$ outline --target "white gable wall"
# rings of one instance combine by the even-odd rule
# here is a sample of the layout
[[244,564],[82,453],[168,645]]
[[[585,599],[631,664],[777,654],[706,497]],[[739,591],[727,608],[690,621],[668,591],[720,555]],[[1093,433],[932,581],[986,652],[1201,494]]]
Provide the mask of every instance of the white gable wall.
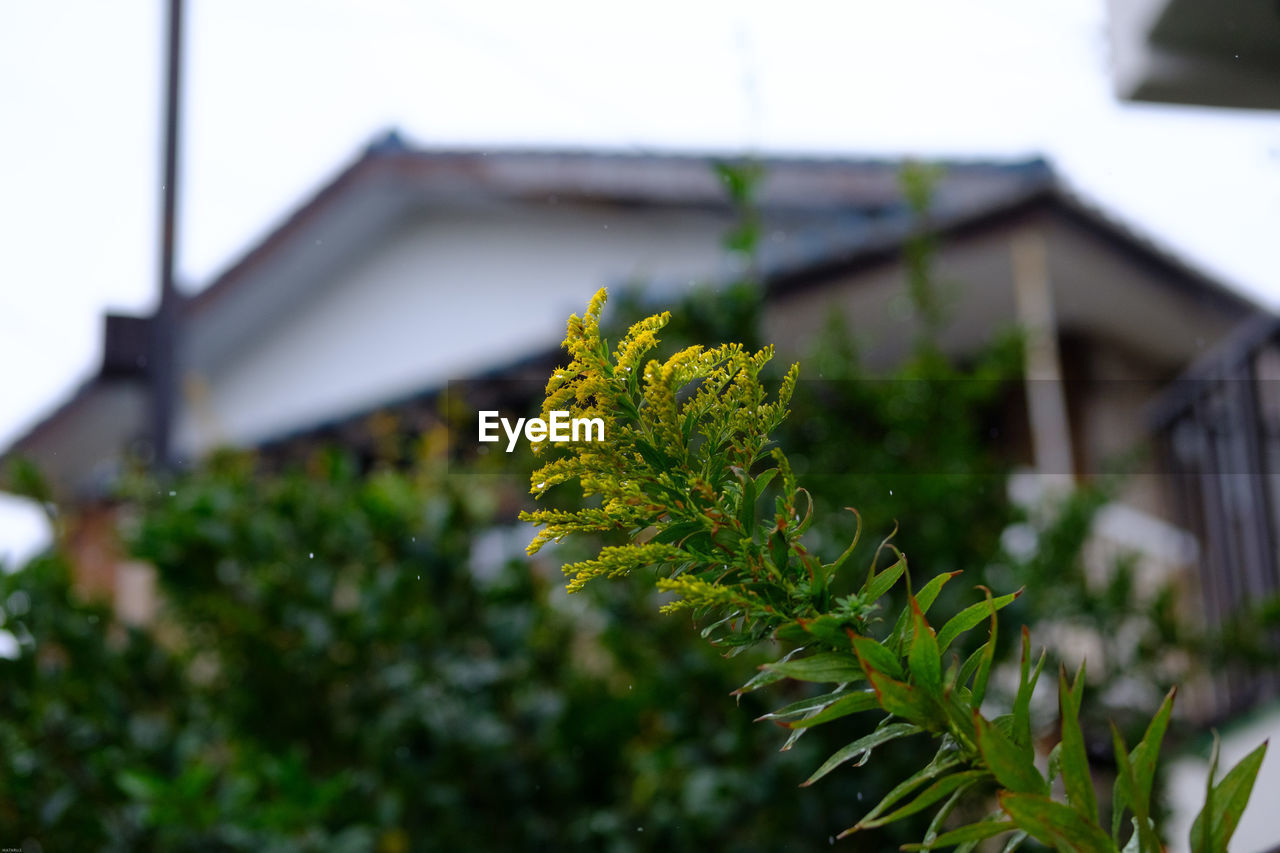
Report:
[[218,365],[192,365],[188,370],[186,404],[176,437],[181,452],[199,454],[221,444],[248,444],[339,417],[516,360],[560,343],[568,313],[580,313],[597,287],[652,279],[671,287],[722,273],[724,218],[711,213],[560,205],[536,210],[511,206],[465,211],[427,211],[410,216],[381,243],[313,286],[291,314],[271,323],[271,328]]

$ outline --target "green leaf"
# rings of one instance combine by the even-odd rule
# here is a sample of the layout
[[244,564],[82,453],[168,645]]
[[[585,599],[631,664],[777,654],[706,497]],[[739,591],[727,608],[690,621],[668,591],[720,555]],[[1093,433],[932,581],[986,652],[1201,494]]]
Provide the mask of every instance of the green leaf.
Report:
[[1193,824],[1191,832],[1191,842],[1194,853],[1225,853],[1246,807],[1268,746],[1266,741],[1251,752],[1231,769],[1215,787],[1212,783],[1218,756],[1218,746],[1215,735],[1214,760],[1211,767],[1205,805]]
[[[952,578],[962,573],[961,570],[937,575],[930,580],[920,591],[916,596],[921,612],[927,614],[932,604],[936,599],[943,585]],[[910,609],[903,609],[900,613],[893,630],[886,641],[886,645],[895,652],[900,652],[904,644],[911,615]]]
[[870,574],[859,595],[866,604],[875,602],[889,591],[903,574],[907,565],[905,555],[900,555],[897,561],[878,574]]
[[1061,775],[1061,740],[1050,750],[1048,757],[1048,781],[1050,785]]
[[960,799],[968,788],[961,788],[954,792],[946,802],[935,812],[925,833],[924,842],[926,846],[930,845],[937,837],[943,825],[957,805]]
[[937,598],[943,586],[951,579],[963,573],[959,570],[947,572],[934,576],[916,595],[916,600],[922,613],[927,614],[932,605]]
[[977,649],[969,656],[961,667],[956,683],[959,685],[966,685],[974,675],[992,643],[989,641]]
[[1134,833],[1126,847],[1149,853],[1160,853],[1161,845],[1149,819],[1149,809],[1147,798],[1135,796],[1136,780],[1132,762],[1121,734],[1113,721],[1110,725],[1118,773],[1115,781],[1112,811],[1112,838],[1118,846],[1120,829],[1126,807],[1132,808],[1135,816],[1133,820]]
[[979,624],[993,612],[1001,609],[1023,594],[1021,590],[969,606],[947,622],[938,633],[938,644],[940,651],[944,652],[957,637]]
[[[1136,819],[1131,819],[1134,830],[1121,853],[1143,853],[1142,841],[1141,843],[1142,834],[1139,829]],[[1153,851],[1153,853],[1163,853],[1163,849],[1157,840],[1155,847],[1147,847],[1146,850]]]
[[862,531],[862,518],[860,513],[855,508],[849,507],[845,508],[853,513],[856,519],[856,525],[854,537],[839,558],[827,567],[833,576],[839,570],[852,554],[859,542]]
[[773,664],[761,667],[761,671],[742,686],[731,692],[731,696],[738,697],[782,680],[786,676],[782,673],[767,667],[786,663],[806,649],[802,646],[793,650]]
[[1002,787],[1014,792],[1047,793],[1047,784],[1033,764],[1033,756],[1030,746],[1020,747],[976,711],[973,715],[978,747],[984,761]]
[[1060,667],[1059,684],[1059,697],[1062,748],[1060,760],[1063,780],[1068,802],[1086,821],[1097,824],[1098,818],[1097,804],[1082,730],[1078,719],[1080,704],[1083,692],[1085,666],[1082,660],[1072,686],[1068,687],[1065,669]]
[[849,632],[855,652],[858,656],[859,660],[877,670],[899,680],[903,679],[905,675],[898,657],[882,644],[874,639]]
[[804,516],[796,523],[793,534],[796,538],[808,530],[813,521],[813,513],[814,507],[812,495],[804,487],[798,487],[795,492],[796,496],[804,495],[806,502],[806,510]]
[[867,677],[876,693],[881,707],[888,713],[919,724],[929,725],[937,722],[937,706],[916,688],[891,678],[873,668],[867,668]]
[[1041,842],[1058,850],[1073,853],[1116,853],[1117,848],[1096,823],[1082,820],[1078,810],[1051,800],[1047,795],[1001,791],[999,795],[1000,806],[1019,827]]
[[1159,709],[1146,730],[1143,738],[1130,755],[1130,759],[1134,774],[1134,797],[1140,799],[1144,807],[1144,812],[1150,814],[1149,802],[1158,759],[1162,741],[1168,726],[1177,689],[1175,685],[1166,696]]
[[864,763],[874,748],[890,741],[924,731],[920,727],[906,723],[894,723],[877,729],[871,733],[843,747],[826,760],[805,782],[801,783],[802,787],[811,785],[842,764],[860,758],[855,767]]
[[866,678],[856,658],[847,652],[821,652],[810,656],[794,660],[763,664],[762,669],[796,680],[820,683],[844,683],[860,681]]
[[916,813],[930,806],[934,803],[958,791],[962,792],[983,779],[989,778],[989,774],[980,770],[969,770],[943,777],[927,788],[909,803],[882,817],[871,819],[865,819],[841,833],[840,838],[858,830],[882,826]]
[[958,844],[981,841],[1017,828],[1013,822],[1005,820],[985,820],[980,822],[964,826],[939,835],[931,842],[927,844],[907,844],[902,846],[901,850],[908,851],[932,850],[938,848],[954,846]]
[[827,707],[841,697],[850,695],[850,693],[842,689],[811,697],[794,702],[776,710],[756,718],[755,722],[772,721],[798,716]]
[[957,756],[953,747],[947,745],[947,738],[928,765],[894,787],[862,820],[868,820],[876,818],[914,791],[929,781],[938,777],[965,763],[963,759]]
[[795,623],[801,631],[822,642],[840,648],[849,646],[849,638],[846,632],[846,622],[844,618],[828,613],[824,613],[814,618],[808,619],[800,619]]
[[754,484],[754,488],[757,495],[762,494],[778,473],[778,469],[775,467],[764,471],[755,478]]
[[781,724],[789,728],[796,729],[813,727],[847,715],[877,708],[881,705],[877,694],[873,691],[861,691],[848,694],[813,715],[794,722]]
[[908,659],[908,663],[913,683],[931,697],[937,699],[941,699],[942,679],[941,656],[933,629],[928,624],[916,599],[912,597],[909,602],[912,614],[913,634]]
[[741,481],[742,489],[741,503],[739,509],[738,520],[746,536],[752,536],[755,527],[756,515],[756,500],[757,496],[756,483],[749,475],[743,473]]
[[703,530],[703,524],[698,521],[686,521],[669,525],[651,539],[651,542],[659,544],[678,544],[688,537]]
[[1029,631],[1024,625],[1021,633],[1022,649],[1020,663],[1020,681],[1013,708],[1013,735],[1016,742],[1027,745],[1031,742],[1030,703],[1046,659],[1046,651],[1043,649],[1033,671],[1030,665],[1030,650]]
[[962,694],[957,697],[948,696],[938,703],[950,725],[951,733],[963,743],[973,750],[977,750],[977,739],[972,712],[968,707],[966,698]]
[[976,711],[980,708],[984,700],[994,656],[998,631],[998,622],[996,608],[987,590],[987,602],[989,613],[990,625],[988,642],[984,645],[974,677],[970,701],[970,707]]
[[781,530],[775,530],[769,539],[770,556],[774,565],[780,576],[786,577],[790,554],[790,547],[787,538]]
[[1011,836],[1002,849],[1001,853],[1012,853],[1017,850],[1029,835],[1024,831],[1018,831]]

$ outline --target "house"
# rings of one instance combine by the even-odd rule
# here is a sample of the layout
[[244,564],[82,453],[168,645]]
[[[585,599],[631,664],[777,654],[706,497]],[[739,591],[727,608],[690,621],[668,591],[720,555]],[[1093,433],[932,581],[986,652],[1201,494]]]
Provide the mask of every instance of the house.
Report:
[[[179,460],[192,460],[222,444],[279,448],[318,438],[356,436],[373,412],[393,411],[412,424],[430,414],[433,399],[451,380],[526,372],[546,376],[565,323],[600,285],[644,282],[653,300],[670,302],[694,282],[719,281],[737,272],[719,246],[735,215],[708,157],[557,152],[416,150],[391,133],[379,139],[210,284],[180,306],[180,395],[172,444]],[[936,264],[941,279],[959,282],[941,345],[958,356],[979,346],[997,326],[1018,324],[1026,331],[1025,459],[1044,480],[1066,482],[1098,472],[1110,458],[1154,434],[1173,435],[1184,410],[1168,400],[1180,377],[1225,347],[1250,348],[1277,321],[1252,303],[1066,192],[1045,162],[1010,163],[948,162],[932,203],[931,227],[942,238]],[[902,308],[904,243],[916,227],[900,194],[897,163],[873,160],[766,158],[759,200],[764,236],[759,265],[766,288],[766,334],[784,356],[798,356],[834,310],[843,312],[873,367],[901,357],[919,322]],[[145,618],[146,569],[123,561],[112,548],[113,509],[105,498],[128,453],[146,454],[148,318],[110,316],[101,368],[59,408],[18,439],[7,452],[31,457],[46,471],[59,498],[83,507],[72,541],[84,586],[114,596],[122,612]],[[1156,466],[1132,476],[1127,492],[1097,530],[1103,545],[1140,552],[1151,571],[1192,573],[1206,554],[1205,589],[1234,584],[1238,563],[1215,556],[1238,527],[1194,521],[1166,469]],[[1270,549],[1248,594],[1277,589],[1274,544],[1250,545]],[[1198,706],[1207,717],[1237,711],[1236,698],[1219,708],[1211,691]],[[1221,620],[1242,600],[1208,596]],[[1275,696],[1275,685],[1261,685],[1244,698],[1253,703]]]
[[1220,0],[1210,3],[1193,0],[1108,0],[1110,54],[1115,91],[1123,99],[1191,105],[1280,110],[1280,16],[1275,5],[1247,0]]

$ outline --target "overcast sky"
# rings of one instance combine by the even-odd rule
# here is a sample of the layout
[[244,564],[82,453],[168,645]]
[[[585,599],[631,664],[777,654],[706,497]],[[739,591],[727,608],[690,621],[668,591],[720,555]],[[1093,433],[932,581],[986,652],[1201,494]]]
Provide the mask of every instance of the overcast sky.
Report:
[[[1010,0],[768,3],[653,0],[644,4],[374,0],[189,0],[178,267],[187,289],[198,288],[389,126],[421,145],[600,147],[635,151],[705,149],[860,155],[997,157],[1047,156],[1070,187],[1104,211],[1268,305],[1280,305],[1280,114],[1121,104],[1111,94],[1103,0]],[[104,310],[147,311],[155,294],[162,56],[163,0],[0,0],[0,445],[6,445],[91,375],[99,358]],[[31,544],[38,528],[31,517],[0,503],[0,553]]]

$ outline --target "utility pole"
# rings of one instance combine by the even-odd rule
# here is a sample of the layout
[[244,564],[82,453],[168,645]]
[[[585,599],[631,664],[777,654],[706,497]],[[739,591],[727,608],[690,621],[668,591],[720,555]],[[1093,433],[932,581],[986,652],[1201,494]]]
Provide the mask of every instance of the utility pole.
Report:
[[174,261],[176,237],[177,161],[179,144],[182,28],[183,0],[168,0],[167,62],[159,278],[159,305],[152,319],[148,365],[151,390],[150,434],[153,466],[158,471],[169,470],[173,464],[171,446],[177,387],[177,325],[180,319],[180,298],[174,282]]

